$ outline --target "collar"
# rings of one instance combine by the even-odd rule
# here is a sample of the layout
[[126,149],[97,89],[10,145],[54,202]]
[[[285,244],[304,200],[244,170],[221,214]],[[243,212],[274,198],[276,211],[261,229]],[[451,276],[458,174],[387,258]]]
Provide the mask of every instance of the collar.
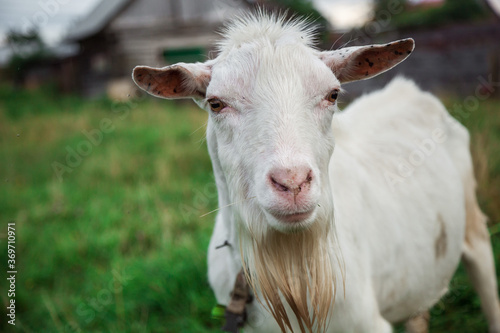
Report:
[[[243,270],[242,268],[236,277],[230,301],[224,311],[225,324],[222,328],[222,332],[239,333],[239,329],[243,327],[247,319],[246,304],[251,302],[253,299]],[[212,311],[212,316],[222,318],[222,312],[223,306],[217,305]]]

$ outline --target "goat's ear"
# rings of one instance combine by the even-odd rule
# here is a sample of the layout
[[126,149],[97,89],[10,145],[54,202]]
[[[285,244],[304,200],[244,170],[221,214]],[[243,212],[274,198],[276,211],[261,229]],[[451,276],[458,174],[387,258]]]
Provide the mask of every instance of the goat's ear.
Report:
[[191,64],[179,63],[174,65],[161,68],[155,68],[144,66],[139,66],[134,68],[132,75],[134,82],[142,89],[152,95],[157,97],[169,99],[190,98],[204,98],[211,76],[211,67],[203,63],[197,63]]
[[338,80],[343,83],[371,78],[392,68],[404,60],[410,55],[414,48],[414,40],[409,38],[382,45],[373,45],[357,47],[348,47],[333,51],[324,51],[320,53],[320,59],[324,61],[327,66],[332,69]]

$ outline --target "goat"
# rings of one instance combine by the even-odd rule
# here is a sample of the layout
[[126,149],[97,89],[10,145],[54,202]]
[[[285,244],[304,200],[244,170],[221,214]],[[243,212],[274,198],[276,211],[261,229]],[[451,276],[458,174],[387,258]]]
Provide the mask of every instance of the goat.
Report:
[[[409,330],[417,331],[415,318],[423,319],[425,332],[427,312],[445,292],[461,258],[479,295],[491,332],[500,332],[500,312],[493,255],[485,218],[478,205],[467,130],[450,116],[437,98],[421,90],[411,81],[401,78],[396,79],[383,89],[360,98],[343,111],[339,111],[336,102],[343,83],[370,78],[390,69],[407,58],[414,49],[414,40],[406,39],[386,44],[321,51],[314,47],[315,30],[303,20],[261,13],[239,17],[228,24],[218,45],[218,56],[203,63],[180,63],[163,68],[135,67],[132,78],[140,88],[157,97],[170,99],[191,98],[208,113],[207,142],[218,190],[219,209],[208,252],[209,281],[220,304],[228,304],[233,283],[242,267],[252,291],[259,301],[249,304],[245,332],[392,332],[392,323],[410,319]],[[412,168],[405,167],[406,160],[412,164]]]

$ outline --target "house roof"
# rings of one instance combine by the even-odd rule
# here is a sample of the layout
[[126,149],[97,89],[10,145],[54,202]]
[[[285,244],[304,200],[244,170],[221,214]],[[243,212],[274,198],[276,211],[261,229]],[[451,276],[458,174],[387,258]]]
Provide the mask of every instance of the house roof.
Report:
[[74,26],[69,29],[66,39],[72,41],[79,40],[93,35],[99,32],[128,4],[136,0],[103,0],[91,11],[89,15],[75,24]]
[[[154,11],[148,15],[152,17],[147,19],[149,24],[154,24],[154,15],[161,14],[166,3],[167,8],[171,8],[168,3],[174,0],[101,0],[95,8],[83,19],[79,21],[73,26],[69,30],[65,39],[69,42],[81,40],[94,35],[101,31],[115,18],[123,13],[126,7],[131,8],[134,2],[138,5],[142,5],[142,8],[139,7],[132,15],[136,19],[144,15],[144,5],[148,1],[149,11]],[[226,14],[238,11],[239,6],[249,8],[258,3],[258,0],[238,0],[231,3],[227,3],[219,0],[191,0],[189,5],[186,0],[185,4],[183,0],[175,0],[178,6],[183,1],[182,7],[187,11],[197,8],[205,8],[200,4],[202,3],[206,6],[207,3],[211,3],[210,13],[205,13],[207,17],[215,15],[221,17],[220,12],[216,13],[217,9],[221,10]],[[196,3],[200,3],[199,7]]]

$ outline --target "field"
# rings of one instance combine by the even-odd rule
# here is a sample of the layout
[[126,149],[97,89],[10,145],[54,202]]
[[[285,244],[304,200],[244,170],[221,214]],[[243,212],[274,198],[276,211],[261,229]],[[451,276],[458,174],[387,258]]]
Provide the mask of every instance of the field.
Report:
[[[16,327],[9,326],[4,313],[0,324],[1,332],[218,332],[219,323],[209,317],[215,300],[206,279],[206,251],[215,215],[199,216],[216,208],[217,198],[204,136],[207,115],[192,105],[142,98],[126,103],[114,103],[105,99],[85,101],[77,97],[57,95],[50,87],[26,93],[3,85],[0,89],[0,255],[0,279],[6,282],[7,244],[7,223],[16,223]],[[490,218],[490,227],[496,255],[496,261],[500,263],[500,102],[488,98],[467,116],[460,119],[470,129],[479,185],[480,204]],[[485,319],[480,311],[479,302],[461,266],[451,284],[451,290],[432,311],[431,332],[486,332]],[[6,284],[1,283],[0,298],[4,312],[8,302]],[[447,98],[449,108],[464,102],[462,98]]]

